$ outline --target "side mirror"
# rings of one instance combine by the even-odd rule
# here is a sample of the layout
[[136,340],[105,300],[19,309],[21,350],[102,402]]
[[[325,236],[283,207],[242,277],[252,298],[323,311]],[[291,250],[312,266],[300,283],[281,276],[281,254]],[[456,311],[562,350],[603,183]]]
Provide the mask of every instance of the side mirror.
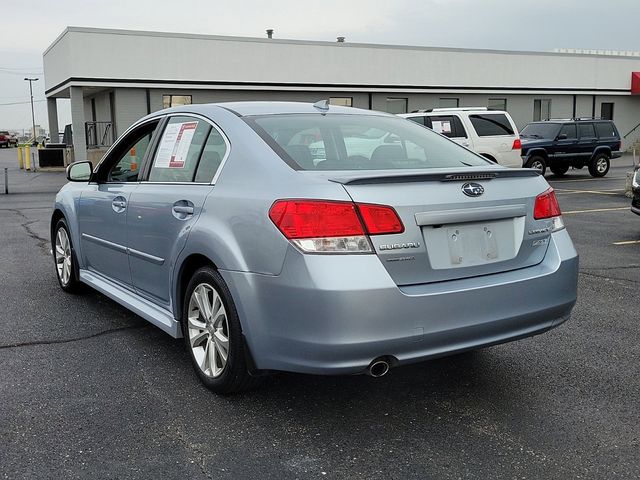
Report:
[[91,161],[78,161],[80,162],[75,162],[69,165],[66,170],[66,176],[69,181],[74,182],[86,182],[90,180],[92,173],[93,167]]
[[558,134],[557,140],[564,140],[568,138],[567,134],[560,134],[559,136]]

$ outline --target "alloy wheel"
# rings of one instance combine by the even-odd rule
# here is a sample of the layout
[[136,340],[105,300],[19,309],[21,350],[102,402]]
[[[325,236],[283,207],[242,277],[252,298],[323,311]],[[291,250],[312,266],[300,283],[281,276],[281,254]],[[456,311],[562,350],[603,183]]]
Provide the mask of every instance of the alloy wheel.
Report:
[[67,286],[70,280],[72,271],[72,265],[71,246],[67,232],[65,228],[59,228],[56,235],[55,246],[55,256],[57,273],[62,285]]
[[607,166],[608,162],[606,157],[602,157],[597,160],[596,165],[596,170],[601,174],[605,173],[607,169]]
[[229,347],[229,330],[226,310],[221,297],[213,287],[206,283],[201,283],[194,289],[189,301],[188,312],[188,326],[189,344],[196,362],[202,372],[208,377],[217,378],[223,373],[228,361]]

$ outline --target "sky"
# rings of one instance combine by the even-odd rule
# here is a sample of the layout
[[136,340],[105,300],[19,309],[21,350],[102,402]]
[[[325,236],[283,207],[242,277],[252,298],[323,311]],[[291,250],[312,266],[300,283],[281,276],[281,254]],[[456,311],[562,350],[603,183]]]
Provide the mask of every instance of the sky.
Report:
[[[0,128],[21,131],[31,126],[28,82],[23,80],[25,76],[41,78],[33,84],[36,124],[47,125],[42,62],[42,53],[67,26],[75,26],[245,36],[264,37],[266,28],[274,28],[276,38],[335,41],[336,36],[345,36],[347,42],[352,42],[511,50],[548,51],[558,48],[640,51],[640,0],[519,0],[389,0],[384,2],[368,0],[275,0],[271,1],[243,0],[36,0],[24,2],[2,0],[3,13],[10,11],[11,22],[3,20],[0,30]],[[70,122],[68,102],[58,102],[60,128]],[[126,78],[126,71],[118,74]]]

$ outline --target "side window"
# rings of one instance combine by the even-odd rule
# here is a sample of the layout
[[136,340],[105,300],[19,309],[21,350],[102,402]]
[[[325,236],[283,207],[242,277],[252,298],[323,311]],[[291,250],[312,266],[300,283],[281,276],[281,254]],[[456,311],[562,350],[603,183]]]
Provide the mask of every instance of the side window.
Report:
[[407,119],[412,121],[421,125],[425,125],[425,117],[423,116],[416,116],[412,117],[407,117]]
[[455,136],[461,138],[468,138],[467,133],[463,124],[460,118],[456,115],[454,115],[453,118],[455,130]]
[[558,135],[562,135],[562,134],[566,135],[567,140],[568,139],[575,139],[577,138],[577,134],[576,125],[574,124],[564,124],[560,130]]
[[452,138],[457,136],[453,116],[431,116],[430,118],[431,124],[430,128],[434,131],[443,135],[447,137]]
[[590,123],[581,123],[579,124],[578,125],[578,131],[580,138],[595,138],[596,136],[595,132],[594,125]]
[[160,140],[158,146],[149,175],[149,182],[193,182],[200,155],[211,128],[208,122],[190,117],[180,116],[171,118],[167,124]]
[[469,118],[479,137],[490,136],[500,136],[513,135],[514,131],[506,115],[502,114],[493,114],[481,115],[470,115]]
[[116,158],[113,160],[107,158],[106,162],[111,165],[106,174],[106,178],[99,173],[98,175],[108,182],[137,182],[139,176],[141,164],[148,148],[153,134],[158,124],[159,123],[155,122],[143,126],[130,133],[123,141],[119,143],[113,153]]
[[595,124],[598,135],[601,138],[605,138],[618,137],[614,127],[612,122],[600,122]]
[[194,181],[200,183],[210,183],[213,179],[217,172],[227,151],[227,145],[223,137],[216,128],[212,128],[204,147],[197,169]]

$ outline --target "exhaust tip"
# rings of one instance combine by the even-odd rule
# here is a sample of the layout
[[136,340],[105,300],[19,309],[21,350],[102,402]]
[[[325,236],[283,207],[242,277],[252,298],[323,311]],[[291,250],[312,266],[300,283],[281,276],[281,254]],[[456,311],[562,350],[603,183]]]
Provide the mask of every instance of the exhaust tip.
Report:
[[376,359],[372,361],[367,370],[367,373],[371,376],[377,378],[381,377],[387,374],[390,368],[390,365],[386,359],[379,358],[381,359]]

